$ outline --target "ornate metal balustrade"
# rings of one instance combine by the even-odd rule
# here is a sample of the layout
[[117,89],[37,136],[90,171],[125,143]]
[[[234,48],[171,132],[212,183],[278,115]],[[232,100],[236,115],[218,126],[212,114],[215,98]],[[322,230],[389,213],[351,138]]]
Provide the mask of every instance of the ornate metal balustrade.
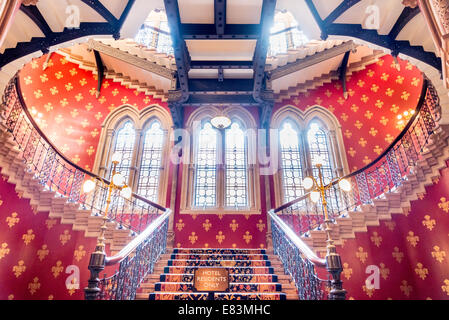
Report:
[[[393,191],[407,179],[407,175],[411,173],[432,135],[438,127],[438,121],[440,117],[440,108],[437,92],[429,80],[425,79],[420,100],[413,116],[400,134],[389,147],[375,160],[365,167],[344,177],[351,183],[352,188],[351,192],[342,192],[336,182],[325,192],[328,200],[328,212],[332,221],[339,217],[345,217],[349,211],[361,211],[361,205],[372,204],[374,199],[378,199],[384,197],[386,193]],[[310,200],[309,193],[295,200],[281,206],[273,211],[278,215],[298,234],[307,236],[308,232],[321,227],[324,222],[323,209],[321,201],[314,203]]]
[[362,205],[372,204],[373,200],[385,198],[385,194],[395,190],[406,181],[409,174],[413,173],[413,168],[422,157],[422,153],[425,149],[433,134],[438,128],[438,123],[441,114],[438,95],[430,80],[425,79],[420,100],[414,114],[398,137],[394,141],[375,161],[363,168],[344,177],[351,182],[352,188],[351,192],[344,192],[339,189],[337,182],[327,186],[326,195],[329,221],[326,220],[322,202],[313,203],[308,193],[301,197],[269,212],[272,222],[273,244],[275,252],[279,255],[286,269],[294,278],[301,298],[308,299],[319,299],[323,291],[317,279],[314,267],[325,267],[331,274],[333,278],[329,283],[337,295],[330,294],[329,298],[344,298],[344,292],[340,278],[341,268],[333,268],[328,264],[341,265],[340,258],[333,247],[333,252],[329,255],[329,248],[333,241],[328,241],[328,254],[325,261],[318,259],[298,236],[309,236],[311,230],[324,230],[329,223],[334,223],[337,217],[346,217],[350,211],[360,211]]
[[[32,174],[44,190],[53,192],[55,197],[65,198],[67,202],[79,205],[79,209],[88,210],[95,216],[101,216],[108,221],[116,222],[117,228],[129,230],[130,234],[136,236],[119,254],[113,257],[107,257],[104,250],[99,250],[99,245],[91,256],[89,267],[91,274],[89,285],[86,289],[86,299],[133,299],[140,283],[146,275],[153,270],[154,264],[165,250],[167,235],[168,221],[171,211],[138,195],[133,193],[130,199],[123,198],[118,189],[111,190],[111,203],[107,212],[105,211],[110,182],[76,165],[66,158],[48,139],[36,123],[28,110],[21,94],[18,76],[16,75],[10,82],[5,91],[0,112],[3,127],[10,133],[17,146],[19,153],[16,158],[22,159],[26,166],[27,172]],[[118,271],[111,277],[100,280],[99,275],[107,266],[118,265]],[[86,180],[92,180],[95,184],[95,188],[87,194],[82,191],[83,185]]]

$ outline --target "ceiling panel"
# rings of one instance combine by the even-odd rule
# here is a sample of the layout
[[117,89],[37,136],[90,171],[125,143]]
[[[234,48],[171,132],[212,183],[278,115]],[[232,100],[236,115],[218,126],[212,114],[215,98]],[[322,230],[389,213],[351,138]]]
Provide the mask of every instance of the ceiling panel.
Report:
[[255,48],[257,40],[185,40],[192,60],[204,60],[211,61],[215,60],[222,61],[251,61],[253,58]]
[[181,19],[181,23],[187,23],[210,24],[214,24],[214,0],[178,0],[178,5]]
[[336,8],[344,1],[342,0],[314,0],[313,2],[320,16],[323,20]]
[[126,6],[128,1],[120,0],[100,0],[101,3],[118,19],[119,19]]
[[226,19],[227,24],[259,24],[260,22],[261,12],[263,0],[227,0]]

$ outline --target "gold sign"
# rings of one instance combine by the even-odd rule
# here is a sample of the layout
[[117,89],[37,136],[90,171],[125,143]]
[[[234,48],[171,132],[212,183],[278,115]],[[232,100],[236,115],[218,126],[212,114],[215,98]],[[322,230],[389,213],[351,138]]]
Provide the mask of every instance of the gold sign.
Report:
[[225,268],[200,268],[195,270],[194,277],[194,287],[197,292],[220,292],[227,291],[229,287],[229,271]]

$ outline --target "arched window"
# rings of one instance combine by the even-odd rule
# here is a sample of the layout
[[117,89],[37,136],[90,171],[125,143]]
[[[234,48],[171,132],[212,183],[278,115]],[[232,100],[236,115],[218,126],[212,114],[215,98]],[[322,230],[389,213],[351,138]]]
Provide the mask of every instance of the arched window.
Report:
[[226,200],[226,206],[233,208],[248,207],[247,182],[247,152],[245,134],[239,123],[234,121],[231,125],[229,129],[225,130],[225,154],[226,176],[226,188],[225,192]]
[[165,206],[169,173],[169,153],[171,149],[169,138],[169,131],[172,126],[170,113],[162,107],[155,105],[149,106],[140,111],[133,107],[125,105],[117,108],[106,117],[100,136],[98,151],[96,155],[93,171],[100,176],[110,179],[112,174],[111,156],[116,152],[121,153],[121,160],[116,169],[126,178],[125,183],[132,188],[133,192],[138,194],[151,201]]
[[162,164],[162,158],[164,138],[164,133],[158,120],[153,120],[148,126],[144,133],[142,154],[140,163],[139,178],[137,188],[137,193],[142,196],[156,203],[158,198],[159,180]]
[[[130,119],[124,122],[122,127],[118,129],[116,138],[115,142],[114,153],[119,152],[122,156],[121,162],[117,166],[117,171],[121,173],[127,181],[129,179],[130,169],[132,164],[136,133],[135,131],[133,122]],[[112,172],[111,170],[109,173],[109,179],[111,178]]]
[[[193,112],[186,123],[186,128],[190,131],[193,142],[190,146],[188,159],[183,163],[180,208],[180,213],[217,213],[221,214],[232,213],[256,214],[260,213],[260,185],[259,168],[255,167],[257,126],[251,114],[242,107],[231,107],[220,109],[211,107],[210,109]],[[231,119],[231,124],[225,129],[218,129],[212,126],[211,119],[224,113]]]
[[165,10],[161,9],[154,9],[150,14],[144,23],[139,30],[135,38],[135,41],[150,48],[154,48],[157,52],[169,54],[173,54],[173,50],[169,27]]
[[194,205],[197,207],[215,207],[217,204],[216,190],[217,174],[217,131],[212,126],[210,122],[206,122],[203,126],[199,133],[198,144],[196,152],[195,190],[194,193]]
[[283,10],[281,11],[277,11],[274,18],[274,22],[273,26],[271,30],[270,42],[269,55],[274,56],[278,54],[285,54],[290,49],[294,49],[301,46],[305,45],[309,41],[302,31],[299,29],[298,24],[293,15],[287,11]]
[[[335,116],[326,109],[319,106],[310,107],[304,112],[293,106],[286,106],[273,113],[271,128],[279,131],[277,137],[280,163],[279,168],[274,175],[275,197],[276,207],[289,202],[303,196],[305,192],[302,184],[305,177],[313,175],[318,181],[319,175],[316,163],[321,163],[321,170],[324,184],[328,184],[333,179],[349,173],[340,125]],[[335,195],[335,200],[330,200],[331,207],[340,195]]]
[[300,144],[300,140],[299,131],[296,125],[289,119],[284,121],[279,132],[279,139],[281,155],[281,163],[284,194],[284,201],[289,202],[296,199],[305,193],[302,185],[304,168],[303,163],[303,154],[302,147]]

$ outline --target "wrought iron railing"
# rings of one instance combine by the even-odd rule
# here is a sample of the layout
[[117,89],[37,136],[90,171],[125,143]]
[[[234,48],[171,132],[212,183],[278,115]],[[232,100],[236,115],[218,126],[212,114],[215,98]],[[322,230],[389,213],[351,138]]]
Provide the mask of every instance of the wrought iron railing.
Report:
[[[17,74],[9,83],[4,93],[2,107],[0,113],[4,125],[14,140],[19,151],[17,157],[25,163],[27,172],[31,173],[45,190],[54,192],[54,197],[63,197],[70,203],[79,204],[79,209],[88,210],[95,216],[101,216],[109,221],[115,222],[118,229],[129,230],[131,235],[136,236],[117,256],[107,257],[104,248],[100,251],[98,243],[96,250],[92,253],[89,265],[91,275],[88,286],[85,290],[87,299],[113,299],[120,300],[133,299],[139,285],[146,275],[152,271],[155,263],[160,256],[165,251],[167,236],[168,223],[171,210],[161,206],[133,193],[130,199],[123,198],[117,188],[111,188],[111,204],[107,213],[105,210],[110,182],[78,166],[65,157],[48,139],[38,126],[29,112],[21,94],[19,78]],[[107,267],[112,267],[118,265],[118,271],[112,276],[99,279],[100,273]],[[95,188],[87,194],[82,191],[83,185],[86,180],[91,180],[95,182]]]
[[[344,177],[351,183],[352,188],[351,192],[342,192],[336,182],[329,187],[326,192],[329,216],[332,221],[339,217],[346,217],[349,211],[361,211],[361,205],[372,204],[374,199],[383,198],[386,193],[396,190],[407,178],[408,174],[412,172],[431,136],[437,128],[440,115],[439,99],[435,89],[429,80],[425,79],[420,100],[414,114],[398,137],[393,142],[379,157],[367,166]],[[273,211],[282,218],[297,234],[307,236],[310,230],[321,228],[324,222],[324,213],[321,201],[313,203],[307,194],[278,208]]]
[[[81,209],[90,210],[92,215],[101,216],[105,214],[105,204],[108,192],[109,181],[98,176],[78,166],[65,157],[49,140],[34,121],[25,104],[21,94],[19,81],[17,76],[10,81],[5,91],[1,113],[5,121],[6,130],[10,132],[20,151],[19,155],[26,165],[27,170],[35,175],[34,176],[46,190],[55,192],[55,196],[66,197],[68,202],[79,204]],[[112,201],[108,215],[109,219],[116,222],[119,228],[129,229],[132,233],[137,234],[141,232],[156,218],[167,209],[136,194],[129,199],[121,198],[119,190],[113,190]],[[82,192],[83,183],[87,180],[95,181],[95,188],[90,192],[86,194]]]
[[[317,203],[312,202],[308,194],[268,212],[272,222],[272,231],[274,252],[279,255],[286,269],[294,278],[301,298],[308,299],[319,299],[323,291],[319,284],[314,267],[325,267],[331,273],[333,280],[328,282],[331,288],[329,298],[334,299],[344,298],[345,294],[340,278],[341,268],[341,261],[330,238],[329,224],[334,223],[338,217],[346,218],[350,211],[360,211],[362,205],[372,204],[373,200],[384,198],[386,194],[395,190],[407,180],[417,162],[422,158],[422,154],[429,142],[433,133],[437,130],[441,112],[437,92],[429,80],[425,79],[420,99],[414,114],[398,137],[394,141],[375,161],[363,168],[344,177],[350,181],[352,188],[350,192],[344,192],[340,190],[337,181],[327,186],[325,197],[327,201],[328,220],[326,220],[323,204],[320,199]],[[309,237],[311,230],[326,230],[328,237],[328,253],[325,260],[318,260],[309,247],[300,240],[300,236]]]

